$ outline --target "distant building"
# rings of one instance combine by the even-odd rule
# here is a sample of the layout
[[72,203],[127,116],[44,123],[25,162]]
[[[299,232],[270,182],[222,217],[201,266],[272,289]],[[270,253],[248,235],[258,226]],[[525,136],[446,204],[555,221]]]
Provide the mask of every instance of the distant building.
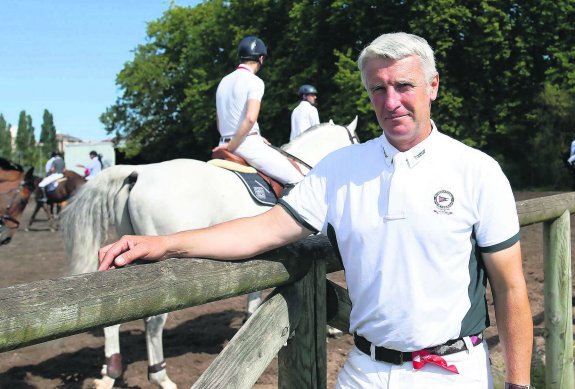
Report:
[[66,144],[64,150],[64,158],[67,170],[72,170],[81,175],[84,176],[85,172],[84,169],[77,166],[78,164],[87,165],[90,159],[89,154],[92,151],[96,151],[101,156],[103,168],[105,168],[116,165],[116,154],[113,143],[110,141],[101,141],[99,142],[74,142]]
[[58,151],[62,154],[65,150],[66,146],[72,144],[82,143],[84,142],[80,139],[76,137],[69,135],[56,133],[56,139],[58,147]]

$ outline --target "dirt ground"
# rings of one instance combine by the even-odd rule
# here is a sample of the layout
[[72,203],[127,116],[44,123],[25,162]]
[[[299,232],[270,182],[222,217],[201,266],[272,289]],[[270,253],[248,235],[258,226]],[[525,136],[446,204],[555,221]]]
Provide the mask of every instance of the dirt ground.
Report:
[[[98,378],[104,356],[103,331],[98,330],[0,354],[0,389],[66,388],[75,389],[91,387],[94,378]],[[164,346],[168,374],[180,388],[189,388],[238,330],[242,322],[245,298],[239,297],[171,313],[164,332]],[[30,232],[18,231],[10,245],[0,247],[0,288],[43,279],[57,278],[64,275],[66,263],[64,256],[62,239],[58,233],[50,232],[45,220],[37,223]],[[522,242],[525,274],[528,284],[536,337],[535,364],[539,362],[544,351],[543,336],[543,275],[542,228],[541,224],[522,228]],[[121,346],[125,364],[127,368],[122,379],[117,380],[115,388],[137,389],[152,388],[147,379],[146,354],[142,320],[138,320],[122,326]],[[328,340],[328,387],[333,388],[336,376],[352,346],[352,336],[346,335]],[[503,374],[501,355],[492,312],[492,325],[487,331],[487,340],[490,346],[496,380]],[[277,362],[273,361],[254,387],[260,389],[277,388]],[[516,193],[517,200],[533,197],[540,197],[551,193]],[[27,223],[33,208],[30,203],[23,218],[23,225]],[[342,281],[344,275],[340,272],[329,276],[334,280]]]

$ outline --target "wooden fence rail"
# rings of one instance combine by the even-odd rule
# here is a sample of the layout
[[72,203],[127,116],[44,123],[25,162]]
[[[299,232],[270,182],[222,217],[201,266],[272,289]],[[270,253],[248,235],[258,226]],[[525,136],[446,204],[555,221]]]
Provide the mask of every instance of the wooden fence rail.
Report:
[[[13,286],[0,289],[0,353],[110,325],[176,310],[272,287],[281,287],[271,294],[253,316],[241,329],[196,383],[193,388],[216,387],[250,388],[275,355],[279,353],[279,388],[324,388],[326,384],[325,322],[344,331],[348,331],[351,306],[346,290],[325,280],[325,273],[341,270],[341,266],[325,237],[314,236],[248,261],[228,262],[199,259],[175,259],[143,266],[133,266],[109,272],[92,273]],[[575,213],[575,192],[516,202],[520,223],[524,226],[544,222],[545,284],[546,388],[573,389],[572,291],[570,233],[570,213]]]

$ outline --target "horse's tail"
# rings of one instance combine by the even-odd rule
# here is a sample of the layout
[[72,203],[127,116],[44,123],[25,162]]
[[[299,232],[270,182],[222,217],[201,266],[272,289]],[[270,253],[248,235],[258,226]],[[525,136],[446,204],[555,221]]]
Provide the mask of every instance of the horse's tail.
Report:
[[118,165],[104,170],[80,188],[62,213],[60,224],[64,240],[66,256],[68,260],[68,269],[70,274],[78,274],[96,271],[98,266],[97,251],[104,243],[117,238],[119,234],[133,234],[133,229],[129,220],[129,214],[127,210],[127,203],[130,187],[142,166]]

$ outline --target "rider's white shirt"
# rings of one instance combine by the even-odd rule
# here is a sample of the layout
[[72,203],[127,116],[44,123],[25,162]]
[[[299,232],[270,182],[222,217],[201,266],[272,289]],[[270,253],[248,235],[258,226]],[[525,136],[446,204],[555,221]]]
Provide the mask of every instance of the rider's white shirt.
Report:
[[[251,99],[261,101],[264,93],[264,82],[254,74],[250,68],[240,64],[236,70],[223,78],[218,86],[216,94],[216,104],[220,134],[222,138],[232,137],[236,132],[241,122],[246,117],[247,101]],[[299,182],[303,177],[284,156],[267,145],[259,134],[259,126],[257,121],[249,132],[257,131],[257,134],[248,135],[233,153],[243,158],[252,166],[283,184]],[[226,142],[220,139],[220,144]]]
[[302,100],[298,106],[292,111],[291,118],[291,126],[290,141],[311,127],[320,123],[318,111],[316,107],[306,100]]
[[86,175],[86,180],[89,180],[95,177],[102,169],[101,163],[97,157],[93,157],[90,161],[86,166],[86,168],[89,172],[87,176]]
[[510,246],[519,239],[519,226],[514,199],[509,183],[495,160],[483,153],[434,130],[428,138],[408,151],[401,153],[391,145],[383,135],[368,142],[343,148],[328,155],[280,202],[302,225],[328,236],[341,255],[351,302],[350,331],[358,333],[377,345],[403,351],[412,351],[444,343],[448,340],[481,332],[487,321],[487,308],[484,297],[483,268],[479,264],[476,253],[497,251]]
[[[264,82],[252,72],[250,68],[244,65],[239,65],[237,69],[223,78],[219,83],[216,94],[216,104],[219,126],[220,135],[223,137],[230,137],[234,135],[246,114],[247,102],[250,99],[261,101],[265,90]],[[250,131],[259,131],[259,124],[256,122]]]

